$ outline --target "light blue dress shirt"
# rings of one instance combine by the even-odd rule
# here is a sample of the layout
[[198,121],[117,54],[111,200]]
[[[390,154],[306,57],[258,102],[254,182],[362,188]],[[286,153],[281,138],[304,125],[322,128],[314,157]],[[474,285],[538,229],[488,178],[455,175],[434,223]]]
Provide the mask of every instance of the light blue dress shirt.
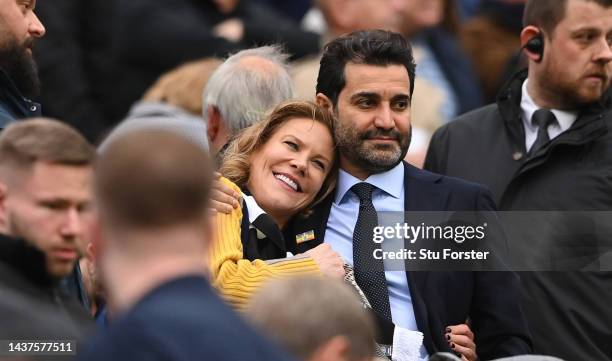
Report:
[[[324,241],[343,257],[348,264],[353,265],[353,234],[359,211],[359,198],[350,190],[352,186],[362,181],[344,171],[340,170],[334,199],[328,220]],[[418,330],[414,313],[409,286],[405,271],[398,270],[397,263],[391,265],[388,260],[384,260],[385,266],[385,275],[388,285],[389,299],[393,323],[398,326],[411,330]],[[404,165],[401,163],[387,172],[372,175],[364,181],[376,187],[373,191],[372,198],[373,204],[377,212],[389,211],[404,212]],[[381,246],[383,250],[397,250],[397,245],[388,245],[384,240]],[[428,356],[423,345],[420,351],[422,360],[426,360]],[[384,224],[381,220],[381,226],[394,226],[394,224]]]

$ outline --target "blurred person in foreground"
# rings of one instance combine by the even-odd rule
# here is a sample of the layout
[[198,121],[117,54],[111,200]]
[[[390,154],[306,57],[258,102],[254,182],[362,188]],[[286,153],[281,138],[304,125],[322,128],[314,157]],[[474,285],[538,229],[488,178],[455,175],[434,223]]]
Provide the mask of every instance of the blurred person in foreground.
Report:
[[[63,293],[60,287],[60,281],[72,273],[80,255],[84,252],[85,243],[90,239],[93,219],[92,208],[92,166],[96,151],[76,130],[57,121],[45,119],[31,119],[9,125],[0,136],[0,239],[0,292],[5,301],[12,299],[21,299],[20,309],[8,313],[27,324],[36,312],[46,310],[61,322],[67,325],[65,330],[59,330],[55,335],[62,332],[74,337],[79,336],[89,324],[89,317],[80,305]],[[3,332],[10,332],[11,327],[7,327]],[[1,309],[0,315],[8,311]]]
[[202,110],[207,129],[207,134],[211,149],[211,153],[220,160],[230,140],[243,129],[253,124],[263,118],[267,111],[283,101],[288,100],[294,97],[294,92],[292,80],[288,72],[287,55],[279,46],[263,46],[256,48],[242,50],[228,57],[214,72],[207,83],[202,96]]
[[344,276],[342,259],[325,244],[304,254],[288,257],[288,252],[297,255],[295,238],[284,238],[281,231],[292,218],[298,218],[333,190],[337,173],[337,159],[332,136],[332,115],[326,110],[310,102],[289,101],[279,105],[263,119],[243,131],[227,148],[220,171],[224,177],[221,181],[236,192],[242,194],[241,205],[228,214],[220,213],[215,217],[217,237],[211,252],[210,261],[214,284],[227,301],[240,309],[269,278],[308,274],[321,274],[340,279]]
[[309,361],[371,361],[374,356],[374,325],[370,315],[366,312],[354,291],[345,284],[333,280],[310,277],[297,277],[288,279],[271,281],[258,292],[249,303],[245,311],[246,316],[255,326],[285,347],[300,360]]
[[[610,86],[612,78],[612,0],[533,0],[526,3],[521,43],[529,62],[528,68],[515,74],[498,96],[497,102],[467,114],[437,131],[432,140],[425,167],[430,170],[483,183],[491,189],[502,211],[533,211],[531,218],[544,215],[549,211],[569,211],[608,212],[612,206],[612,134],[609,129],[612,123]],[[579,267],[563,268],[553,272],[543,272],[551,269],[536,262],[536,272],[521,272],[522,305],[533,336],[535,352],[573,360],[612,360],[611,328],[612,274],[599,257],[603,250],[609,250],[609,236],[595,237],[593,226],[583,230],[570,227],[577,219],[571,218],[565,221],[548,224],[548,229],[536,234],[529,233],[512,243],[515,249],[525,248],[523,255],[537,254],[547,258],[555,256],[554,249],[539,248],[540,240],[550,239],[550,244],[567,254],[567,260],[577,260],[586,249],[588,262]],[[557,257],[559,264],[566,260]]]
[[36,65],[32,56],[32,51],[36,39],[45,35],[45,29],[34,12],[37,0],[0,0],[0,129],[18,119],[40,116],[40,105],[26,98],[37,96],[41,87]]
[[[196,359],[227,360],[287,360],[283,353],[254,332],[215,295],[207,279],[205,260],[211,246],[212,233],[208,202],[212,172],[208,154],[200,147],[182,136],[172,132],[156,130],[145,130],[117,136],[99,156],[95,169],[95,193],[99,208],[99,225],[95,239],[102,274],[108,294],[108,307],[113,313],[113,321],[107,330],[98,335],[87,349],[79,351],[81,360],[192,360]],[[152,146],[160,151],[151,152]]]

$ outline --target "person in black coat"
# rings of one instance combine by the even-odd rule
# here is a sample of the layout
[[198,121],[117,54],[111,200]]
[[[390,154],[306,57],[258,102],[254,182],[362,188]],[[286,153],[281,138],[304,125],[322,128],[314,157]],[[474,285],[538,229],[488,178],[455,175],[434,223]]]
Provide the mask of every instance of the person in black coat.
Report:
[[8,124],[19,119],[40,115],[40,105],[25,98],[37,96],[40,84],[35,63],[32,57],[32,50],[36,40],[45,35],[45,29],[35,13],[30,3],[22,4],[15,1],[11,1],[0,7],[0,130]]
[[[0,293],[3,299],[0,306],[3,322],[0,331],[5,339],[19,337],[29,338],[36,336],[44,337],[63,336],[71,338],[84,337],[91,320],[87,312],[71,297],[63,292],[61,281],[72,273],[79,254],[79,247],[90,232],[91,165],[96,152],[77,131],[60,122],[40,119],[18,121],[10,125],[0,134],[0,244]],[[32,322],[41,322],[41,331],[28,336],[23,334],[36,325]],[[48,334],[48,326],[57,322],[65,327]],[[14,328],[6,326],[19,322],[23,323]],[[13,332],[12,337],[5,336]]]
[[[522,286],[522,304],[533,335],[535,352],[573,360],[612,360],[611,332],[612,275],[610,262],[601,254],[610,249],[609,220],[596,227],[599,218],[612,207],[612,137],[610,130],[612,123],[611,103],[612,57],[609,35],[612,31],[612,4],[607,2],[531,0],[526,4],[525,15],[526,24],[521,33],[521,44],[529,61],[529,68],[515,75],[498,95],[497,102],[474,111],[439,129],[433,136],[425,164],[425,169],[485,184],[490,188],[502,211],[530,211],[531,218],[540,226],[535,231],[527,227],[522,227],[523,234],[510,242],[520,255],[537,256],[536,262],[527,264],[526,272],[521,273]],[[558,217],[549,224],[542,223],[553,210]],[[573,215],[561,212],[575,211]]]

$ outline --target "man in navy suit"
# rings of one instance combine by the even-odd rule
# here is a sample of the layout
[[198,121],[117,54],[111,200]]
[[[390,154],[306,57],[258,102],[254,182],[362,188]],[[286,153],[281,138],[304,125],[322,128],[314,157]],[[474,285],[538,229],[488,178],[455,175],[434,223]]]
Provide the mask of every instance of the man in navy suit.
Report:
[[[95,192],[99,207],[100,227],[95,243],[100,257],[99,262],[108,295],[108,302],[111,318],[109,329],[97,337],[89,348],[79,354],[81,360],[173,360],[177,361],[206,360],[288,360],[284,353],[258,335],[215,294],[206,277],[207,251],[211,238],[207,206],[211,180],[211,167],[208,154],[197,144],[175,133],[149,130],[129,133],[112,141],[99,156],[95,171],[96,187]],[[161,151],[151,152],[151,144],[155,144]]]
[[[336,192],[318,206],[308,219],[297,222],[286,233],[287,237],[296,237],[314,230],[314,239],[299,243],[296,250],[303,252],[325,241],[349,263],[353,265],[355,246],[354,237],[362,204],[353,185],[366,182],[371,192],[371,203],[376,211],[453,211],[496,210],[489,191],[480,185],[423,171],[402,162],[410,143],[410,109],[415,66],[410,45],[401,35],[387,31],[373,30],[355,32],[331,41],[324,49],[317,84],[317,103],[332,109],[336,117],[335,137],[340,155],[340,171]],[[531,342],[518,302],[518,278],[510,272],[393,272],[385,263],[384,276],[390,317],[378,314],[382,335],[381,342],[390,344],[395,330],[399,328],[423,332],[424,344],[420,351],[421,360],[438,351],[456,351],[469,361],[479,357],[484,360],[531,352]],[[470,332],[451,332],[469,319],[478,356],[471,343]],[[363,271],[355,264],[355,275]],[[376,302],[365,292],[371,304]]]

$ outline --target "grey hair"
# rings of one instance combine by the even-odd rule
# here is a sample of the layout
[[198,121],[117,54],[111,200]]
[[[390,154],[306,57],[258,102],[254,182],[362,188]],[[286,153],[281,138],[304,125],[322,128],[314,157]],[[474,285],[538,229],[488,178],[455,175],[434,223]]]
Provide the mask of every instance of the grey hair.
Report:
[[[273,45],[243,50],[230,56],[211,76],[203,92],[203,117],[208,123],[208,109],[210,105],[217,108],[232,134],[236,134],[240,130],[249,126],[262,118],[267,110],[275,106],[282,101],[294,98],[294,90],[291,76],[289,75],[288,56],[278,45]],[[275,65],[273,70],[267,67],[255,68],[243,65],[241,61],[248,57],[257,57],[265,59]]]

